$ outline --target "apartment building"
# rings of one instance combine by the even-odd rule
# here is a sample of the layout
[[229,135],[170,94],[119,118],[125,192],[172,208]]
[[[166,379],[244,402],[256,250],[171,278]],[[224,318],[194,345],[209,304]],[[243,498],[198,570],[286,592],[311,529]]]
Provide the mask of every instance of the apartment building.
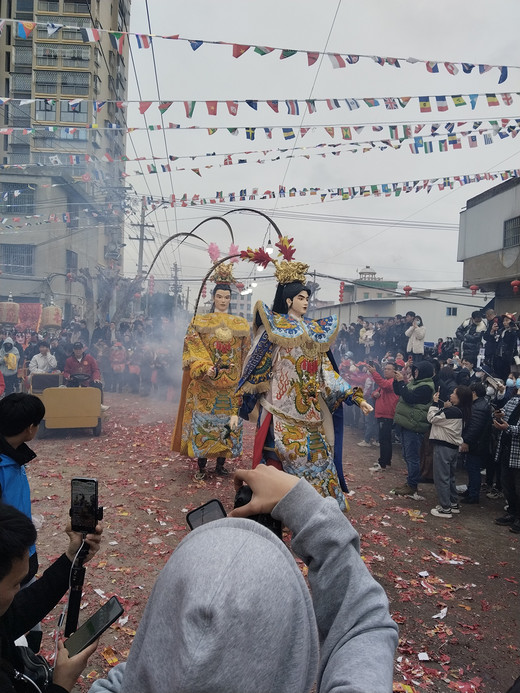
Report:
[[[0,17],[6,20],[0,39],[0,96],[10,100],[0,107],[0,268],[0,298],[12,293],[16,301],[37,301],[50,293],[67,317],[85,314],[85,301],[92,303],[82,284],[74,281],[74,268],[86,268],[95,279],[97,266],[117,268],[122,263],[124,189],[121,176],[125,151],[125,112],[115,104],[127,98],[128,39],[120,52],[113,46],[107,33],[99,31],[99,40],[84,42],[80,29],[99,29],[124,32],[129,26],[130,0],[0,0]],[[37,22],[26,38],[21,38],[18,22]]]

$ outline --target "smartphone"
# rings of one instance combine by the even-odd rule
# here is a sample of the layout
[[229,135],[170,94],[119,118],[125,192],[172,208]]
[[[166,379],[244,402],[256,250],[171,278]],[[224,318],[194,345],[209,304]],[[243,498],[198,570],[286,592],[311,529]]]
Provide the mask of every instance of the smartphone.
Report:
[[64,643],[71,657],[79,653],[91,644],[123,614],[124,610],[117,598],[113,596],[92,616],[69,637]]
[[369,366],[371,367],[375,367],[375,364],[373,360],[369,360],[368,363]]
[[212,499],[201,506],[189,512],[186,517],[187,525],[192,529],[215,520],[225,518],[227,514],[221,502],[217,499]]
[[94,532],[98,521],[98,483],[97,479],[89,478],[73,478],[71,481],[71,507],[70,511],[72,530],[76,532],[80,532],[85,534]]

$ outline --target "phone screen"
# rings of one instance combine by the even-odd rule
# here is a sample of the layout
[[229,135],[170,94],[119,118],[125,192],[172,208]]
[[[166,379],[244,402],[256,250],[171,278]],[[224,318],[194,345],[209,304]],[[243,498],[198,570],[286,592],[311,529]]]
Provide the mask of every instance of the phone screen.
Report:
[[199,526],[215,520],[223,518],[227,516],[227,514],[221,502],[217,499],[213,499],[203,505],[189,512],[186,517],[186,520],[190,528],[193,529]]
[[98,511],[98,484],[97,479],[83,478],[73,478],[71,481],[71,512],[70,510],[72,530],[77,532],[88,533],[94,531],[97,523]]
[[123,614],[124,610],[117,598],[114,596],[105,604],[67,639],[64,643],[71,657],[79,653],[91,644],[118,618]]

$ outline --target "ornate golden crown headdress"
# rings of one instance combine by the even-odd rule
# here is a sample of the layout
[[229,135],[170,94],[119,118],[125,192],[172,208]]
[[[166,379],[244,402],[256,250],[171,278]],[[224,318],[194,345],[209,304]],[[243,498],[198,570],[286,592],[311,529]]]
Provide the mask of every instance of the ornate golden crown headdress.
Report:
[[243,259],[261,266],[265,269],[269,263],[273,263],[275,267],[275,276],[280,284],[285,284],[297,281],[304,284],[306,280],[305,274],[309,268],[307,264],[293,260],[295,249],[292,245],[293,239],[283,235],[275,245],[279,250],[279,255],[282,259],[278,260],[270,256],[262,247],[254,250],[248,247],[246,251],[241,251],[240,256]]
[[233,275],[233,265],[239,261],[238,255],[239,251],[238,246],[233,244],[230,246],[229,255],[235,255],[228,263],[223,262],[219,262],[220,250],[216,243],[209,243],[208,252],[213,263],[216,266],[209,280],[217,284],[221,283],[226,284],[233,285],[237,283]]

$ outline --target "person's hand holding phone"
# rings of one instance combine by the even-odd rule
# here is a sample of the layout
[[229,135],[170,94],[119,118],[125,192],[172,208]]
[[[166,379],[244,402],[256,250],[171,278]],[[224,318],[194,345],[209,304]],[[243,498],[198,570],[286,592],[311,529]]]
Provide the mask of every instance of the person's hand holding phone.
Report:
[[76,655],[70,657],[62,641],[58,642],[58,651],[53,676],[53,683],[60,686],[70,693],[74,687],[80,674],[86,667],[89,657],[93,654],[97,647],[99,640],[95,642]]
[[299,478],[281,471],[272,466],[260,464],[253,470],[236,470],[234,477],[234,484],[237,491],[241,488],[244,483],[250,487],[253,493],[252,500],[245,505],[234,509],[229,513],[228,517],[247,517],[258,514],[270,514],[273,509],[282,498],[299,482]]
[[439,389],[438,391],[434,393],[433,398],[433,402],[437,404],[439,401],[440,394]]
[[[83,536],[80,532],[72,532],[70,520],[66,526],[65,531],[69,537],[69,545],[65,553],[71,562],[73,561],[83,542]],[[86,535],[85,540],[89,547],[88,553],[84,560],[86,562],[91,559],[100,548],[101,538],[103,527],[101,524],[96,524],[95,533],[90,533]]]
[[402,382],[404,378],[402,372],[400,371],[395,371],[394,378],[396,381],[401,382]]

